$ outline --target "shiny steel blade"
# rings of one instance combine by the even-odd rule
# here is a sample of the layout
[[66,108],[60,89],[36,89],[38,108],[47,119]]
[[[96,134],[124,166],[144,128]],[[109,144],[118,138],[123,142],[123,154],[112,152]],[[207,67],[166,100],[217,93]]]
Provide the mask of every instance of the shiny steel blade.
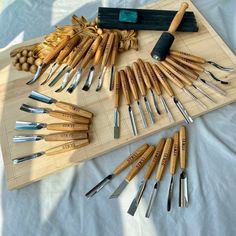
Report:
[[210,75],[210,77],[219,82],[222,84],[226,84],[224,85],[229,84],[229,82],[221,80],[215,76],[212,72],[205,70],[203,71],[208,75]]
[[95,71],[95,67],[93,66],[92,66],[89,71],[86,81],[82,89],[82,90],[87,91],[90,89],[93,79]]
[[72,82],[72,83],[67,90],[67,92],[72,93],[77,86],[80,80],[82,72],[82,68],[78,69],[75,77]]
[[102,87],[105,74],[107,67],[104,67],[98,79],[98,83],[97,86],[96,91],[100,91]]
[[192,85],[193,87],[206,97],[211,101],[214,103],[217,103],[213,100],[215,99],[213,99],[203,90],[197,86],[193,84]]
[[158,104],[155,97],[154,93],[152,89],[150,89],[151,91],[153,101],[156,111],[159,115],[161,115],[160,111],[158,107]]
[[134,136],[137,136],[138,132],[137,133],[137,128],[134,117],[131,106],[129,104],[128,109],[129,115],[131,123],[132,129]]
[[210,82],[204,79],[200,78],[197,80],[199,80],[209,87],[210,88],[214,90],[216,92],[221,95],[226,96],[226,92]]
[[181,175],[180,173],[180,177],[179,194],[179,207],[184,208],[188,207],[188,194],[187,179],[187,175],[185,171],[182,171]]
[[65,70],[68,66],[66,64],[58,73],[54,79],[50,82],[48,86],[51,87],[53,87],[60,79],[63,75]]
[[55,103],[56,101],[56,100],[50,97],[38,92],[34,91],[32,91],[29,96],[29,98],[42,102],[49,104]]
[[137,101],[137,103],[139,111],[143,125],[144,128],[147,128],[147,124],[145,116],[139,101]]
[[125,188],[129,182],[127,180],[123,180],[119,186],[118,187],[109,198],[109,199],[113,198],[117,198]]
[[128,214],[132,215],[133,217],[136,211],[140,201],[144,192],[146,185],[147,181],[143,180],[145,181],[142,181],[139,187],[139,189],[129,208],[128,210]]
[[170,211],[171,209],[171,201],[173,194],[173,187],[174,185],[173,180],[173,176],[171,176],[171,181],[170,182],[168,194],[167,205],[167,211]]
[[101,181],[89,191],[84,195],[88,198],[89,198],[96,194],[98,192],[107,184],[113,179],[114,175],[112,174],[110,174]]
[[41,84],[42,85],[46,84],[50,79],[52,75],[55,70],[52,69],[56,66],[57,62],[54,62],[51,67],[50,70],[49,75],[47,77]]
[[113,90],[114,82],[114,75],[115,67],[113,64],[111,67],[110,81],[109,86],[109,90],[112,91]]
[[15,128],[17,130],[36,130],[44,128],[47,126],[45,123],[32,122],[16,121]]
[[161,103],[165,110],[165,111],[168,115],[169,120],[170,122],[174,122],[174,119],[172,114],[163,96],[161,95],[159,95],[159,98]]
[[56,90],[54,91],[56,92],[60,92],[64,90],[64,89],[67,85],[69,81],[70,74],[71,70],[69,70],[65,73],[63,81],[60,87]]
[[117,139],[120,137],[120,133],[119,122],[119,113],[118,108],[115,108],[114,115],[114,138]]
[[152,123],[153,125],[155,122],[155,117],[152,111],[149,100],[148,99],[145,95],[144,97],[144,99],[145,105],[147,110]]
[[44,66],[44,65],[42,62],[38,67],[38,68],[34,76],[31,80],[26,83],[28,85],[33,84],[39,77],[41,73],[42,69]]
[[149,201],[148,207],[146,212],[145,217],[148,218],[150,217],[151,211],[153,207],[153,205],[155,201],[158,189],[159,189],[159,182],[156,182],[152,191],[151,197]]
[[21,105],[20,110],[31,113],[41,114],[44,113],[48,113],[49,111],[48,109],[35,107],[27,105],[28,104],[22,104],[22,107]]
[[36,153],[26,156],[14,159],[13,162],[13,164],[18,164],[22,162],[30,160],[41,156],[45,154],[45,152],[40,152]]
[[212,61],[208,61],[206,62],[221,70],[231,72],[235,70],[232,68],[222,66]]
[[13,142],[16,143],[23,142],[27,142],[38,141],[43,139],[43,136],[37,135],[17,135],[19,136],[14,136],[13,138]]

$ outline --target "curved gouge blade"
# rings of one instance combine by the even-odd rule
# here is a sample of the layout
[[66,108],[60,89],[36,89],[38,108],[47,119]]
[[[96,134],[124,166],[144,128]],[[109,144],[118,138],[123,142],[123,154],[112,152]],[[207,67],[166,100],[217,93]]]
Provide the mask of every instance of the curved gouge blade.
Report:
[[173,180],[173,176],[171,176],[171,181],[170,182],[168,194],[167,205],[167,211],[170,211],[171,209],[171,201],[173,194],[173,187],[174,185]]
[[60,87],[56,90],[54,91],[56,92],[60,92],[64,90],[64,89],[67,85],[69,81],[70,74],[71,70],[68,70],[65,75],[62,83]]
[[95,71],[95,67],[93,66],[92,66],[89,71],[86,81],[82,89],[82,90],[87,91],[90,89],[93,79]]
[[109,198],[109,199],[116,198],[118,197],[125,188],[129,182],[125,179],[125,181],[124,179],[118,187]]
[[76,76],[72,82],[72,84],[70,86],[67,90],[67,92],[72,93],[77,86],[80,80],[82,72],[82,68],[81,68],[77,70]]
[[221,80],[215,76],[212,72],[205,70],[203,71],[208,75],[210,75],[210,77],[219,82],[222,84],[227,85],[225,84],[229,84],[229,82]]
[[36,130],[44,128],[47,126],[45,123],[32,122],[16,121],[15,128],[17,130]]
[[49,104],[55,103],[56,101],[56,100],[50,97],[40,93],[36,91],[32,91],[28,97],[35,100]]
[[59,72],[55,78],[50,82],[48,86],[51,87],[53,86],[59,81],[63,74],[65,70],[68,66],[66,64]]
[[192,84],[192,86],[207,98],[214,103],[217,103],[213,100],[215,99],[213,99],[203,90],[194,84]]
[[85,195],[87,198],[91,198],[93,196],[98,192],[107,184],[112,180],[115,175],[113,174],[111,174],[107,176],[100,182],[85,194]]
[[14,159],[13,162],[13,164],[18,164],[22,162],[30,160],[41,156],[45,154],[45,152],[40,152],[36,153],[26,156]]
[[208,63],[219,69],[225,71],[232,72],[235,70],[233,68],[225,67],[218,64],[212,61],[207,61],[207,63]]
[[20,110],[31,113],[41,114],[44,113],[48,113],[49,111],[49,110],[45,108],[41,108],[30,106],[26,104],[22,104],[22,107],[21,105]]
[[146,212],[145,217],[148,218],[150,217],[151,211],[153,207],[153,205],[155,201],[158,189],[159,189],[159,182],[156,182],[152,191],[151,197],[149,201],[148,207]]
[[44,66],[44,65],[42,62],[38,67],[38,68],[34,76],[31,80],[26,83],[28,85],[32,84],[38,79],[41,74],[42,69]]
[[13,137],[13,141],[14,143],[27,142],[38,141],[43,139],[43,136],[37,135],[23,135],[25,136],[20,135],[19,136],[15,136]]
[[51,67],[50,70],[49,75],[47,77],[41,84],[42,85],[46,84],[50,79],[51,78],[53,73],[55,70],[52,69],[56,66],[57,62],[54,62]]
[[187,175],[185,171],[183,171],[180,175],[180,183],[179,187],[180,185],[179,194],[180,192],[179,201],[179,207],[184,208],[188,207],[188,192],[187,179]]
[[214,90],[216,92],[221,95],[226,96],[226,92],[210,82],[209,82],[206,80],[199,77],[199,79],[197,80],[199,80],[209,87],[210,88]]

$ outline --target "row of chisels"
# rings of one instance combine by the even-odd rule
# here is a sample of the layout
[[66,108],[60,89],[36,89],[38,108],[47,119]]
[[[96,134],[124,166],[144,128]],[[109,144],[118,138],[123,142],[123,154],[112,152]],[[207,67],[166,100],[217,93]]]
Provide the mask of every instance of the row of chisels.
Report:
[[148,165],[145,171],[143,179],[139,187],[138,191],[130,205],[128,212],[130,215],[134,215],[137,209],[146,187],[147,183],[155,169],[157,166],[156,175],[156,181],[153,187],[145,217],[149,218],[152,210],[155,203],[158,190],[160,183],[169,160],[170,160],[169,170],[171,177],[167,199],[167,211],[171,210],[174,185],[174,176],[176,171],[178,158],[179,160],[179,165],[182,171],[179,178],[179,207],[187,207],[189,202],[188,198],[187,177],[186,167],[187,165],[187,134],[186,127],[182,126],[179,131],[174,133],[173,137],[163,138],[159,141],[156,147],[152,145],[144,144],[137,149],[126,159],[115,168],[113,172],[106,177],[87,193],[86,192],[86,197],[90,198],[103,188],[109,182],[129,166],[134,163],[134,164],[124,179],[118,187],[109,198],[117,198],[131,181],[145,165],[149,161]]

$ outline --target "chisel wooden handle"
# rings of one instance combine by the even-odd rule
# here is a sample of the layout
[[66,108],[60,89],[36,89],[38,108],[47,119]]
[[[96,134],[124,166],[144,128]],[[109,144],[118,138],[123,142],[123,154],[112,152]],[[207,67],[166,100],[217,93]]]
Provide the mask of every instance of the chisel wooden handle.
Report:
[[96,52],[100,43],[101,43],[102,37],[100,36],[98,36],[92,44],[88,50],[85,56],[82,61],[81,66],[81,68],[85,68],[91,59],[92,59]]
[[173,144],[171,152],[170,163],[170,174],[173,175],[175,174],[176,169],[176,165],[179,153],[179,134],[180,133],[176,132],[173,137]]
[[110,55],[110,53],[112,49],[114,38],[114,33],[110,33],[109,37],[107,41],[106,46],[104,50],[104,53],[101,66],[103,69],[104,65],[105,67],[107,63]]
[[78,106],[76,105],[64,102],[58,101],[55,105],[60,108],[73,114],[74,114],[84,117],[91,119],[93,115],[94,114],[90,112],[82,109]]
[[159,83],[158,79],[153,69],[151,64],[149,62],[145,62],[145,67],[150,77],[152,84],[157,95],[160,96],[162,93]]
[[125,70],[126,72],[127,77],[129,82],[129,85],[135,101],[137,101],[139,98],[137,86],[136,80],[133,72],[130,66],[126,66]]
[[114,32],[114,39],[111,55],[111,65],[114,65],[118,54],[119,38],[119,34],[116,32]]
[[70,38],[69,36],[64,36],[66,37],[63,37],[58,45],[43,59],[43,64],[47,64],[54,58],[58,55],[61,50],[65,47],[68,42]]
[[152,156],[152,158],[150,162],[151,163],[149,163],[144,176],[144,180],[148,180],[151,177],[152,173],[154,170],[158,161],[159,160],[165,143],[165,139],[164,138],[160,140]]
[[151,89],[152,85],[151,86],[150,75],[149,76],[148,72],[142,59],[139,58],[137,61],[137,63],[140,69],[142,76],[143,79],[145,84],[148,89]]
[[192,55],[188,53],[175,50],[170,50],[170,55],[172,55],[184,58],[197,63],[205,64],[207,61],[204,59],[200,57],[193,55]]
[[128,174],[125,179],[126,179],[126,181],[130,182],[138,173],[143,167],[146,163],[151,157],[155,149],[155,147],[151,145],[148,148],[142,155],[135,164],[132,168]]
[[78,149],[89,144],[89,140],[87,139],[83,139],[85,140],[78,140],[66,143],[49,149],[45,151],[45,154],[49,156],[52,155],[54,155],[66,152],[73,150]]
[[57,132],[59,133],[55,133],[46,135],[43,136],[45,141],[65,141],[76,140],[87,139],[88,137],[88,133],[86,132]]
[[161,157],[159,162],[157,171],[156,176],[157,181],[160,181],[164,172],[166,164],[167,164],[171,151],[172,145],[172,138],[167,138],[165,144]]
[[183,82],[187,84],[188,86],[192,86],[192,81],[190,80],[179,71],[177,71],[179,70],[168,63],[169,62],[162,61],[161,64],[165,67],[179,79]]
[[180,150],[179,155],[180,153],[180,167],[181,169],[185,169],[187,164],[187,138],[186,129],[183,125],[180,129],[179,134]]
[[144,144],[137,149],[130,155],[129,155],[127,159],[126,159],[117,166],[113,172],[114,175],[118,175],[120,173],[135,161],[140,158],[147,149],[148,149],[149,145],[148,144]]
[[121,71],[119,71],[121,81],[122,89],[125,99],[127,105],[130,105],[131,103],[130,97],[129,94],[130,93],[128,81],[125,73],[122,69]]
[[174,93],[172,89],[166,79],[163,74],[160,70],[158,66],[155,64],[154,63],[152,67],[157,77],[161,83],[163,87],[171,98],[172,97],[174,96]]
[[46,128],[49,130],[62,131],[88,131],[89,127],[89,125],[88,124],[84,124],[68,123],[53,123],[51,124],[47,124]]
[[73,114],[65,112],[59,111],[50,111],[48,114],[52,117],[58,118],[59,119],[68,121],[74,123],[85,124],[89,124],[90,122],[91,121],[87,118],[83,117]]
[[138,64],[135,61],[133,64],[133,69],[136,80],[140,91],[142,96],[146,96],[146,91],[144,83],[141,72],[140,71]]
[[119,100],[121,87],[121,83],[120,74],[119,75],[118,71],[115,72],[114,83],[114,107],[117,108],[119,107]]
[[93,64],[94,66],[98,64],[104,52],[104,50],[106,46],[107,41],[109,36],[109,33],[105,33],[100,44],[99,45],[96,53],[94,57]]
[[73,49],[78,43],[81,38],[80,34],[75,34],[68,42],[65,47],[61,50],[56,60],[56,61],[59,65],[63,63],[63,61],[70,53]]
[[185,65],[190,68],[199,72],[204,72],[204,68],[202,66],[192,63],[190,60],[176,56],[172,55],[172,59],[173,58],[177,61]]

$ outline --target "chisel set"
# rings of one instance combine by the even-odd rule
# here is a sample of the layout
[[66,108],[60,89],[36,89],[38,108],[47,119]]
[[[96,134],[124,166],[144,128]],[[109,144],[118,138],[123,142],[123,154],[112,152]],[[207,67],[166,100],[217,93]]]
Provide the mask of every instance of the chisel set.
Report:
[[20,121],[16,121],[15,130],[22,130],[29,131],[37,130],[45,128],[48,130],[57,131],[63,131],[44,135],[18,135],[13,137],[13,142],[16,143],[44,140],[47,142],[50,141],[70,141],[63,144],[38,153],[31,154],[27,156],[17,158],[13,160],[13,163],[16,164],[33,159],[39,157],[43,155],[54,155],[66,152],[73,150],[78,149],[89,144],[89,125],[91,124],[91,120],[93,116],[91,112],[84,110],[79,107],[75,105],[57,100],[35,91],[32,91],[29,98],[45,103],[50,104],[56,104],[54,105],[62,110],[52,110],[48,108],[35,107],[24,104],[20,107],[21,110],[27,112],[37,114],[46,114],[50,116],[68,122],[46,124],[44,123],[32,122]]
[[179,131],[175,132],[173,137],[166,138],[162,138],[156,146],[145,144],[136,149],[133,153],[113,170],[113,172],[106,177],[88,192],[85,194],[89,199],[98,192],[116,176],[132,164],[134,164],[122,182],[112,194],[109,198],[117,198],[131,181],[145,165],[149,160],[149,162],[145,171],[143,179],[140,184],[138,191],[130,205],[128,213],[133,216],[137,209],[146,187],[149,180],[156,167],[157,167],[156,174],[156,179],[149,201],[145,217],[149,218],[157,197],[157,194],[164,172],[169,160],[170,160],[169,171],[171,176],[170,185],[167,194],[167,211],[171,211],[172,202],[172,198],[174,187],[174,176],[176,171],[178,158],[180,163],[179,165],[182,171],[179,177],[179,207],[188,207],[189,200],[188,199],[187,174],[186,170],[187,164],[187,133],[186,129],[183,125]]

